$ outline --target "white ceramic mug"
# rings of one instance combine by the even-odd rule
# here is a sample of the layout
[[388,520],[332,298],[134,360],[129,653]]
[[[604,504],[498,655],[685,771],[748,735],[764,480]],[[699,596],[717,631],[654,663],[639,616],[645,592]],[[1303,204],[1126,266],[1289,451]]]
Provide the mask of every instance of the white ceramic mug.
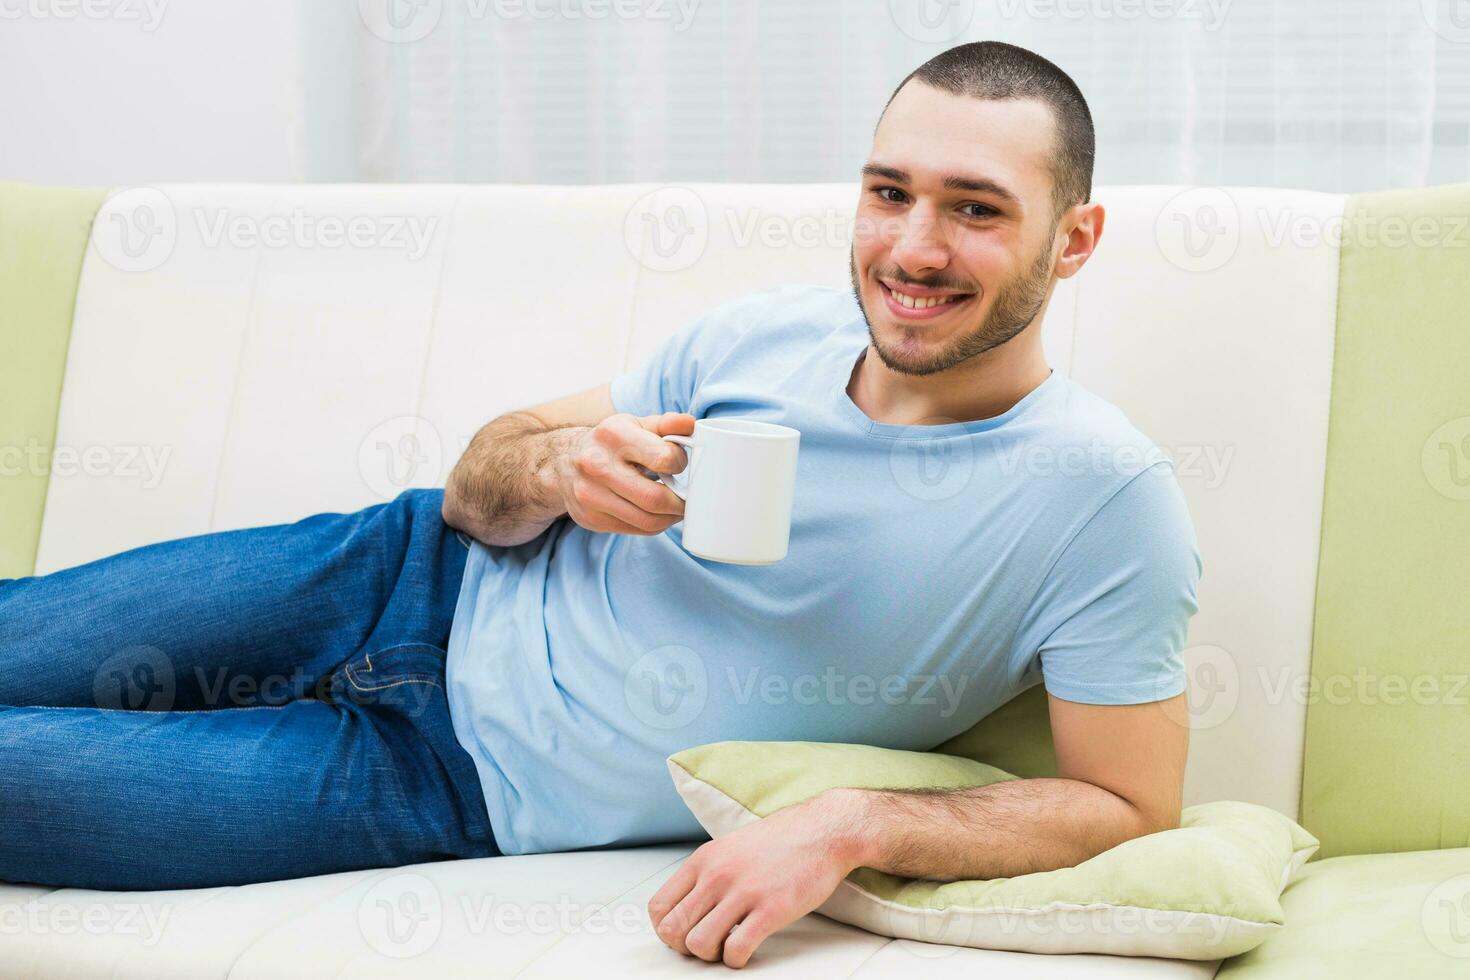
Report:
[[740,418],[696,419],[693,437],[670,435],[662,438],[685,447],[688,463],[681,476],[659,478],[685,501],[682,535],[684,548],[697,557],[734,564],[762,565],[777,562],[787,555],[798,454],[800,431],[786,426]]

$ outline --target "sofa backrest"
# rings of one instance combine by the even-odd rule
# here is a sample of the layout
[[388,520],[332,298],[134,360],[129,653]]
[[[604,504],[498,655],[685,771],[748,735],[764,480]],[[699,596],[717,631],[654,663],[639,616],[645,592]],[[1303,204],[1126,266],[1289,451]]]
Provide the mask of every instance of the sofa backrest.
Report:
[[[152,541],[366,506],[412,486],[439,485],[476,428],[499,413],[606,381],[713,304],[788,281],[847,286],[848,231],[856,185],[555,186],[174,186],[115,193],[97,214],[78,285],[35,570],[47,572]],[[1193,734],[1185,800],[1246,799],[1299,815],[1306,757],[1337,793],[1353,765],[1334,743],[1306,748],[1329,421],[1344,396],[1332,386],[1344,196],[1268,189],[1121,187],[1096,191],[1108,214],[1100,249],[1079,276],[1059,283],[1043,331],[1051,364],[1115,403],[1174,458],[1198,531],[1205,569],[1188,648]],[[975,736],[1021,768],[1036,761],[1040,702],[1034,695],[1019,724],[982,723]],[[1353,839],[1359,849],[1400,849],[1438,834],[1419,811],[1420,830],[1391,838]],[[1323,811],[1316,831],[1332,853],[1331,832],[1346,816]],[[1354,558],[1338,565],[1353,589],[1371,590]],[[1441,527],[1468,541],[1463,503]],[[1401,445],[1419,473],[1421,445]]]

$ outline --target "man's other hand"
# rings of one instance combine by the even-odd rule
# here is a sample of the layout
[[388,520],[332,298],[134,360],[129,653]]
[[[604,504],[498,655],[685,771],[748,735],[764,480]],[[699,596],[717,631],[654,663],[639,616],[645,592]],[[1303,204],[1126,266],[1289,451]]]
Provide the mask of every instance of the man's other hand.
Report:
[[687,955],[737,968],[744,966],[764,939],[820,906],[859,864],[863,825],[861,793],[833,789],[699,847],[651,899],[647,908],[658,937],[668,946]]

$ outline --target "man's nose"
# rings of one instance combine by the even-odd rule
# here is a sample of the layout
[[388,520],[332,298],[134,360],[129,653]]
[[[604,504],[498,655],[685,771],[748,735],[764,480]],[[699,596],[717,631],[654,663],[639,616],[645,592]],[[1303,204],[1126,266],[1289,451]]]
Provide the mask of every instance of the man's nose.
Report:
[[913,276],[921,276],[925,270],[941,269],[947,266],[949,259],[949,249],[939,225],[938,216],[932,207],[917,204],[906,216],[891,251],[891,257],[905,272]]

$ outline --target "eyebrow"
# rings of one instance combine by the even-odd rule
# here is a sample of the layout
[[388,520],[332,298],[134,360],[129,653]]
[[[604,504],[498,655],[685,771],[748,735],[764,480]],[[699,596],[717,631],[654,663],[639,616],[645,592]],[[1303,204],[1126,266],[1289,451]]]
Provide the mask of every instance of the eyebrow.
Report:
[[[988,178],[956,174],[947,174],[943,179],[943,187],[947,189],[987,193],[1018,205],[1021,203],[1017,195],[1001,184]],[[907,184],[911,182],[911,176],[907,171],[881,164],[869,163],[864,165],[861,171],[863,175],[887,179],[900,184]]]

